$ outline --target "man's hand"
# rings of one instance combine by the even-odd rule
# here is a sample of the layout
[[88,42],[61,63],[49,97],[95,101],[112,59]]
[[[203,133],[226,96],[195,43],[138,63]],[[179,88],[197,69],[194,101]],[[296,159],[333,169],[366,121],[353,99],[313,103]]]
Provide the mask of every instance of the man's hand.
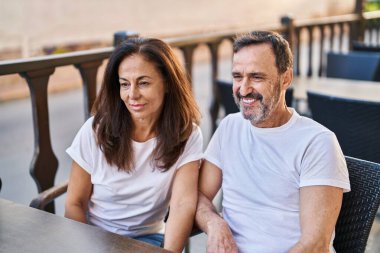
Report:
[[208,229],[207,249],[207,253],[238,253],[238,250],[230,229],[226,222],[224,220],[220,220],[209,224]]
[[221,186],[222,180],[222,172],[217,166],[206,160],[204,160],[201,167],[199,181],[199,187],[198,202],[195,220],[198,227],[208,235],[207,244],[207,253],[237,253],[238,251],[236,243],[233,238],[232,233],[226,221],[218,213],[211,201],[215,196]]

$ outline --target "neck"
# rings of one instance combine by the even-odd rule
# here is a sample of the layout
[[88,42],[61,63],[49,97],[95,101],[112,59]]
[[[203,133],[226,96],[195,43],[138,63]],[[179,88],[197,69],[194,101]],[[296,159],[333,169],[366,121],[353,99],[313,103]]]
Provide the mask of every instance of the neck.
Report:
[[134,121],[134,126],[132,134],[132,139],[138,142],[144,142],[156,136],[156,129],[155,131],[156,122],[149,122],[142,120],[136,120],[138,121]]
[[272,128],[279,127],[287,123],[290,119],[292,115],[292,111],[287,107],[285,103],[284,104],[280,106],[275,110],[273,110],[266,120],[263,121],[254,125],[255,127],[264,128]]

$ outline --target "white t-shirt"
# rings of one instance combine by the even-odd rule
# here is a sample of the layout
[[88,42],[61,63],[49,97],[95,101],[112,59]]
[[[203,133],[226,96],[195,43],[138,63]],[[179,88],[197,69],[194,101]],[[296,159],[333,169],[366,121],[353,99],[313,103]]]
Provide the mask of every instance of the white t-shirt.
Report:
[[157,169],[153,168],[149,158],[156,144],[156,137],[142,143],[132,141],[135,158],[135,167],[133,172],[129,174],[123,171],[118,171],[116,167],[108,164],[103,153],[100,149],[96,142],[96,137],[92,127],[93,118],[89,118],[77,134],[72,144],[66,151],[71,157],[78,164],[91,175],[91,182],[93,185],[93,191],[89,203],[89,210],[88,217],[89,223],[100,227],[106,230],[123,235],[130,236],[136,236],[155,233],[163,233],[164,225],[163,220],[167,210],[171,196],[171,188],[175,173],[180,167],[192,161],[198,160],[202,158],[202,134],[199,127],[195,126],[182,154],[174,165],[167,172],[161,172]]
[[[228,222],[238,246],[240,253],[286,253],[299,239],[301,234],[300,227],[300,188],[304,186],[321,185],[328,185],[342,188],[346,191],[350,190],[349,178],[345,160],[335,135],[329,130],[311,119],[301,116],[292,109],[292,117],[286,124],[275,128],[259,128],[255,127],[239,113],[231,114],[223,119],[209,144],[204,158],[222,169],[223,177],[222,183],[223,197],[222,205],[224,219]],[[332,245],[330,252],[334,252]]]

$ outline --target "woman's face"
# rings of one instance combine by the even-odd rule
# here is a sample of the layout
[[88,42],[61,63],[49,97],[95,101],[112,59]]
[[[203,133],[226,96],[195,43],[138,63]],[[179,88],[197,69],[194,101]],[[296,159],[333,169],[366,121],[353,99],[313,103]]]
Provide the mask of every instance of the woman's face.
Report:
[[119,66],[118,71],[120,87],[120,95],[132,117],[135,124],[142,121],[147,122],[156,122],[158,119],[163,107],[165,92],[164,78],[163,77],[154,64],[148,61],[142,56],[138,54],[134,54],[123,59]]

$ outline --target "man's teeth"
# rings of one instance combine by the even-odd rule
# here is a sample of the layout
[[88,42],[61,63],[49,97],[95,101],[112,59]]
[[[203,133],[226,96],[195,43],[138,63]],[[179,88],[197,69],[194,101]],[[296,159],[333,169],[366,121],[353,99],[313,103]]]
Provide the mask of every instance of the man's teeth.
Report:
[[245,103],[253,103],[255,100],[256,99],[250,98],[244,98],[241,100]]

